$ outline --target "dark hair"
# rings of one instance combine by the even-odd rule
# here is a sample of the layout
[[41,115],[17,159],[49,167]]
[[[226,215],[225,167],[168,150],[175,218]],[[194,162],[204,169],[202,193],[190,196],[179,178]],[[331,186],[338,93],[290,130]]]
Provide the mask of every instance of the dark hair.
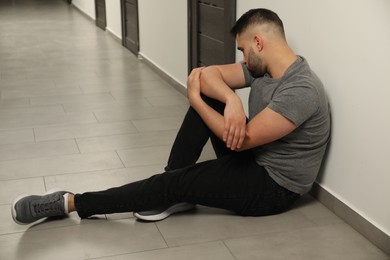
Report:
[[267,23],[275,25],[283,36],[285,36],[283,23],[279,17],[276,13],[270,10],[262,8],[257,8],[259,9],[252,9],[248,11],[240,17],[232,28],[230,32],[234,37],[244,32],[249,26],[257,24],[261,25],[263,24],[267,24]]

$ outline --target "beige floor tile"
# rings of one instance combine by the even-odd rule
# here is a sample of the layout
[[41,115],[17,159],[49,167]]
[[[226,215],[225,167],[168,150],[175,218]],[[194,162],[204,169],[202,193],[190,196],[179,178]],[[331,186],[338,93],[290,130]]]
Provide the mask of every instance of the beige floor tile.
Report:
[[242,217],[223,210],[201,207],[198,206],[197,210],[182,214],[174,215],[167,219],[157,224],[169,246],[185,245],[238,237],[255,235],[256,234],[263,234],[269,232],[288,231],[312,227],[316,225],[302,214],[298,212],[289,212],[275,216],[263,217]]
[[[0,240],[1,242],[4,235],[19,232],[24,232],[28,230],[28,228],[32,225],[19,225],[14,222],[12,218],[11,211],[11,204],[3,204],[5,205],[0,205]],[[4,254],[2,258],[1,256],[1,251],[0,253],[0,259],[7,259]],[[0,242],[0,250],[4,250],[1,247],[4,245]]]
[[145,147],[166,145],[170,145],[173,143],[177,130],[171,131],[149,132],[133,134],[117,135],[104,136],[87,138],[78,138],[77,143],[79,148],[82,153],[87,153],[103,151],[123,150],[123,149],[139,147]]
[[8,117],[12,116],[16,117],[25,115],[36,116],[54,115],[58,115],[60,116],[65,115],[65,112],[62,106],[56,105],[54,106],[47,106],[27,107],[11,108],[5,109],[1,109],[0,112],[0,117]]
[[10,130],[0,131],[0,145],[17,143],[34,142],[34,133],[33,129],[12,129],[14,130]]
[[108,221],[102,224],[82,225],[84,229],[79,232],[82,240],[81,245],[87,253],[88,257],[93,258],[135,252],[165,248],[167,247],[165,242],[154,223],[142,223],[137,221],[133,218],[131,219]]
[[67,87],[65,88],[58,88],[30,89],[23,89],[3,90],[2,93],[2,98],[5,99],[25,98],[28,97],[28,98],[33,97],[52,96],[65,95],[73,95],[82,94],[82,90],[78,87]]
[[[2,78],[0,82],[0,89],[6,89],[10,90],[15,89],[29,89],[33,90],[36,88],[42,88],[55,87],[55,82],[53,79],[49,79],[45,77],[43,77],[39,79],[27,79],[27,77],[19,78],[9,77],[11,78]],[[34,71],[30,68],[26,69],[17,69],[19,68],[11,70],[3,71],[2,76],[11,75],[16,74],[14,75],[18,75],[22,74],[25,75],[31,71]],[[28,54],[24,54],[22,55],[26,55]],[[34,58],[36,57],[31,57]]]
[[258,236],[242,238],[226,240],[225,242],[236,259],[303,259],[341,259],[362,260],[371,259],[369,260],[390,259],[384,253],[367,242],[367,240],[357,233],[350,227],[344,224],[336,224],[327,226],[311,228],[299,229],[292,231],[287,231],[264,234]]
[[[26,225],[22,225],[16,224],[12,218],[11,213],[11,204],[0,205],[0,240],[3,235],[6,235],[16,233],[34,231],[52,229],[73,226],[83,224],[90,224],[101,221],[106,221],[105,215],[98,215],[95,219],[81,220],[76,213],[72,213],[68,216],[63,218],[51,219],[43,219],[31,224]],[[33,193],[36,195],[40,195],[45,193]],[[4,259],[0,255],[0,259]],[[25,193],[21,195],[26,195]],[[1,242],[0,245],[1,248]]]
[[35,177],[45,175],[51,175],[60,174],[92,171],[110,169],[123,168],[123,165],[115,152],[104,152],[106,153],[82,154],[58,156],[54,157],[50,157],[30,159],[7,161],[0,162],[0,180],[8,180]]
[[26,143],[14,144],[0,145],[0,161],[15,160],[23,159],[44,157],[60,155],[79,154],[80,152],[76,144],[75,140],[61,140],[59,141],[48,141],[36,143]]
[[[41,90],[49,88],[56,88],[55,81],[47,75],[52,72],[49,67],[46,66],[41,68],[16,68],[11,70],[7,70],[3,72],[4,79],[3,77],[4,84],[2,84],[4,88],[2,89],[10,90],[14,89],[15,90]],[[36,56],[32,54],[25,53],[25,58],[32,59],[43,59],[40,55]],[[36,72],[42,76],[32,79],[33,78],[28,78],[27,74],[35,74]],[[23,77],[18,77],[18,75],[23,75]],[[16,59],[20,59],[18,56]],[[46,74],[45,76],[41,74]]]
[[178,93],[175,89],[171,88],[172,89],[166,88],[160,88],[154,89],[149,88],[145,89],[135,89],[127,91],[111,91],[112,94],[116,100],[121,100],[129,98],[133,98],[152,97],[157,97],[166,96],[177,95]]
[[127,168],[128,167],[141,166],[153,164],[162,164],[167,162],[169,155],[171,146],[154,146],[150,147],[138,148],[123,150],[119,150],[118,153],[121,159]]
[[182,123],[183,119],[183,117],[178,116],[176,117],[168,117],[149,119],[136,120],[132,120],[132,121],[135,126],[140,132],[161,131],[172,130],[179,129]]
[[106,122],[121,121],[141,119],[146,119],[166,117],[184,116],[186,112],[185,110],[183,111],[182,107],[178,106],[168,106],[164,107],[143,107],[128,109],[121,109],[102,111],[97,111],[94,113],[97,118],[99,122]]
[[123,69],[118,68],[114,68],[110,70],[106,70],[101,72],[100,77],[104,77],[115,78],[119,77],[130,80],[128,81],[130,82],[137,83],[141,81],[163,81],[160,76],[159,76],[151,70],[146,67],[141,70],[129,70],[125,68]]
[[166,246],[155,225],[136,222],[133,218],[128,220],[108,221],[95,222],[91,224],[79,225],[13,234],[0,236],[0,259],[38,259],[43,260],[50,259],[87,259],[150,250],[165,248]]
[[54,115],[49,113],[45,115],[27,115],[29,114],[16,116],[10,115],[1,117],[1,122],[0,129],[23,128],[28,128],[45,126],[62,125],[76,124],[93,123],[97,123],[95,116],[91,113],[79,113],[63,115]]
[[[160,79],[155,81],[155,79],[139,81],[127,78],[119,77],[111,78],[113,77],[106,77],[108,78],[102,77],[104,78],[98,78],[94,80],[92,79],[81,83],[80,85],[83,92],[88,94],[89,93],[109,92],[113,91],[120,92],[124,92],[133,90],[138,89],[160,89],[162,88],[169,89],[172,87]],[[124,68],[125,70],[129,70],[128,68]]]
[[141,260],[169,260],[173,259],[200,260],[224,260],[235,259],[226,247],[222,242],[210,242],[212,243],[198,244],[187,246],[169,248],[131,254],[115,256],[111,257],[103,258],[102,260]]
[[322,204],[318,201],[313,198],[309,195],[305,195],[297,202],[293,210],[295,211],[295,210],[300,212],[313,222],[319,226],[325,225],[338,224],[344,223],[340,218],[330,211]]
[[0,109],[10,108],[21,107],[28,107],[30,106],[30,102],[29,98],[22,98],[18,99],[1,99],[0,102]]
[[10,70],[18,68],[22,68],[27,69],[31,67],[34,67],[45,66],[45,62],[41,60],[37,60],[19,59],[10,59],[6,61],[8,62],[6,63],[0,63],[0,69],[3,70]]
[[[44,76],[48,78],[53,79],[59,85],[67,85],[64,83],[66,83],[68,79],[73,79],[73,82],[81,82],[86,79],[97,76],[95,75],[97,74],[93,71],[85,71],[85,70],[81,72],[79,71],[73,71],[68,69],[66,70],[63,69],[62,71],[55,70],[55,67],[50,67],[51,69],[52,70],[45,74],[45,70],[39,73],[27,73],[27,79],[36,79],[41,77]],[[70,85],[74,86],[76,85],[72,84]]]
[[52,189],[57,187],[74,193],[81,193],[91,191],[97,191],[124,185],[128,183],[147,178],[155,174],[163,172],[164,165],[160,164],[152,165],[138,167],[108,170],[87,172],[82,174],[77,173],[75,174],[65,174],[50,176],[45,176],[44,178],[47,189]]
[[[4,82],[18,80],[22,80],[22,79],[26,80],[27,78],[27,76],[23,73],[22,73],[18,70],[8,70],[1,72],[1,69],[0,71],[0,87],[1,89],[2,85],[7,85],[2,82]],[[1,55],[4,56],[8,56],[6,55]]]
[[112,111],[114,110],[129,109],[129,110],[142,108],[151,107],[150,103],[145,99],[141,98],[139,99],[129,99],[125,101],[127,102],[119,102],[112,100],[111,99],[106,102],[92,102],[88,103],[82,102],[72,102],[66,103],[63,105],[66,112],[76,112],[95,111],[108,110]]
[[180,105],[189,106],[189,103],[186,97],[178,93],[179,94],[169,96],[159,97],[148,97],[147,100],[154,106],[159,106],[176,105]]
[[11,204],[15,198],[23,194],[41,194],[45,193],[45,185],[43,177],[37,177],[35,178],[31,178],[16,180],[0,181],[0,204]]
[[[114,135],[129,133],[136,133],[138,132],[134,125],[129,121],[125,121],[121,122],[103,123],[98,123],[75,125],[47,127],[34,128],[35,137],[37,141],[42,141],[55,140],[80,138],[101,136]],[[1,139],[1,131],[0,133],[0,141]]]
[[113,100],[113,96],[108,93],[99,93],[95,94],[91,94],[73,95],[63,95],[44,97],[34,97],[30,99],[31,105],[34,106],[53,105],[57,104],[76,103],[82,103],[86,104],[95,103],[103,103],[112,102]]
[[200,157],[198,161],[199,162],[210,160],[216,159],[216,156],[214,151],[210,140],[209,140],[204,147]]

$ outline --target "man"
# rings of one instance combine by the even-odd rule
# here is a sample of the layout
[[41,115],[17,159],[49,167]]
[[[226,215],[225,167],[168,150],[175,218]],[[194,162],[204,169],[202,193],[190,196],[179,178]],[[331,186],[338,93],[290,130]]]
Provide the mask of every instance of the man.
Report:
[[[309,191],[318,173],[330,135],[330,120],[328,104],[322,84],[303,57],[295,55],[286,42],[283,25],[276,13],[266,9],[255,9],[247,12],[237,21],[231,31],[236,38],[238,47],[243,52],[244,60],[240,63],[194,69],[189,76],[187,83],[189,100],[191,105],[174,142],[165,172],[140,181],[103,191],[78,194],[63,191],[41,196],[27,196],[16,200],[12,206],[12,216],[17,223],[28,224],[46,217],[64,215],[76,210],[82,219],[93,215],[126,212],[134,212],[137,218],[153,221],[161,220],[176,212],[192,209],[197,204],[226,209],[244,216],[260,216],[280,213],[285,211],[303,194]],[[202,150],[209,137],[211,140],[218,159],[196,164]],[[249,102],[249,120],[246,118],[240,98],[235,94],[234,89],[251,87]]]

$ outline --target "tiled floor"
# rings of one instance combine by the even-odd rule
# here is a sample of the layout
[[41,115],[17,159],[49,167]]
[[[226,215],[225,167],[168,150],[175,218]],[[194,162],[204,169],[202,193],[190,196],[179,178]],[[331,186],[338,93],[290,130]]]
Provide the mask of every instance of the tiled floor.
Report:
[[[13,222],[10,213],[10,204],[18,194],[42,193],[54,187],[60,187],[76,192],[102,189],[140,179],[162,171],[172,142],[187,106],[187,100],[114,40],[111,36],[99,29],[89,20],[60,0],[1,0],[0,6],[0,259],[225,259],[390,259],[386,255],[311,197],[305,196],[294,209],[287,213],[273,217],[250,218],[239,217],[224,211],[200,206],[193,212],[176,215],[157,223],[142,223],[133,218],[131,213],[109,215],[81,221],[75,213],[65,220],[49,221],[33,226],[19,226]],[[209,148],[202,159],[212,158]]]

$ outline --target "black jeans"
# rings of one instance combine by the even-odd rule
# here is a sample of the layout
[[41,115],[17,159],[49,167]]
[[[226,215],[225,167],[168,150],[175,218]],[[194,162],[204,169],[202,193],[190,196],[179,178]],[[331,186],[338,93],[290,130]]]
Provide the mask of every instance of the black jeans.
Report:
[[[251,150],[243,152],[234,152],[226,148],[225,144],[211,132],[194,109],[190,107],[186,115],[173,145],[165,172],[146,179],[103,191],[97,192],[89,192],[75,195],[75,207],[80,217],[85,218],[97,214],[105,214],[125,212],[134,212],[152,209],[162,205],[166,205],[174,203],[185,202],[226,209],[245,216],[260,216],[276,214],[286,211],[300,196],[282,187],[270,178],[266,170],[257,164]],[[204,146],[210,137],[218,159],[196,163]],[[212,99],[203,97],[206,102],[216,110],[223,114],[224,104]]]

